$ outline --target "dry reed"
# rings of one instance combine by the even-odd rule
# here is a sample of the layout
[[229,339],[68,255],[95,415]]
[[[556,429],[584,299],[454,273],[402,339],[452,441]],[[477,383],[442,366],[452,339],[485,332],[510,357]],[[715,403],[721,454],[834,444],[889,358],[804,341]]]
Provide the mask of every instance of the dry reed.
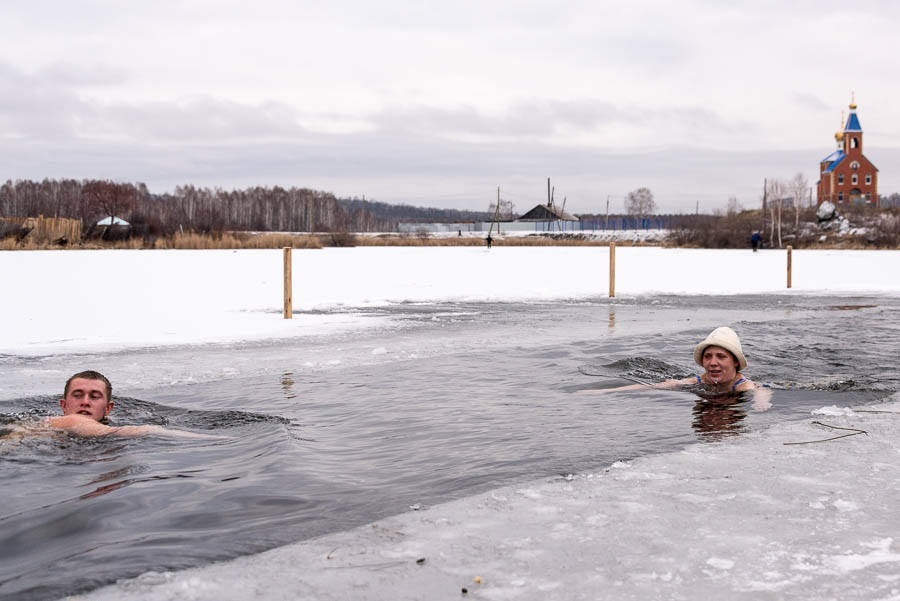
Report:
[[314,235],[268,234],[255,235],[243,234],[234,234],[208,235],[193,233],[177,233],[171,236],[156,238],[155,240],[136,237],[125,240],[107,241],[92,239],[75,244],[63,246],[47,241],[37,241],[30,238],[20,241],[11,237],[0,240],[0,250],[20,250],[103,249],[276,249],[286,247],[309,249],[323,248],[320,239]]
[[318,237],[312,235],[268,234],[255,235],[235,233],[227,233],[219,235],[208,235],[192,233],[177,233],[169,237],[156,239],[152,248],[163,249],[275,249],[287,247],[310,249],[322,248],[322,244]]
[[357,246],[393,246],[428,247],[441,246],[484,246],[484,240],[473,238],[430,238],[396,235],[382,235],[378,236],[361,236],[357,237]]
[[70,245],[62,245],[47,241],[39,241],[28,238],[22,241],[18,241],[14,238],[5,238],[0,241],[0,251],[5,250],[64,250],[68,249],[79,250],[120,249],[140,249],[145,247],[143,242],[140,238],[114,241],[91,240]]

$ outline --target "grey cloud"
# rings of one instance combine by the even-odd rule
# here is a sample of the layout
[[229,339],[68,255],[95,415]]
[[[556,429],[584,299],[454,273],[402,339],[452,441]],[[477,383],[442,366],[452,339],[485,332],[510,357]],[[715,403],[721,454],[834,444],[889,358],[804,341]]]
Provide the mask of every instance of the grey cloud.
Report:
[[469,106],[453,109],[441,109],[421,106],[387,110],[372,117],[372,122],[386,132],[415,132],[442,135],[471,135],[491,137],[525,137],[550,135],[560,126],[568,125],[585,128],[591,128],[623,118],[622,114],[607,102],[575,101],[556,101],[542,102],[535,101],[517,104],[501,115],[488,115]]
[[74,88],[118,85],[128,82],[127,72],[123,69],[100,63],[89,65],[67,62],[57,62],[42,68],[35,76],[38,80],[53,82],[60,86]]
[[402,133],[449,137],[470,135],[493,139],[511,139],[550,136],[564,128],[575,128],[584,132],[598,131],[604,127],[617,124],[634,125],[646,125],[679,129],[697,129],[730,131],[747,124],[729,123],[705,107],[670,107],[659,109],[645,109],[638,107],[619,107],[608,102],[596,100],[574,100],[570,101],[534,101],[516,104],[500,115],[488,115],[469,106],[453,109],[441,109],[421,106],[389,109],[371,117],[371,121],[384,133]]
[[33,137],[44,138],[73,135],[78,125],[78,115],[88,111],[88,107],[71,88],[60,84],[52,78],[30,75],[22,72],[5,63],[0,62],[0,136],[9,137]]
[[898,16],[900,9],[894,0],[865,0],[849,4],[843,0],[794,0],[788,3],[777,0],[755,0],[751,3],[740,0],[693,0],[697,5],[694,9],[698,11],[711,10],[718,10],[724,7],[738,14],[744,14],[755,19],[772,19],[772,15],[777,15],[779,20],[784,21],[797,19],[806,20],[813,19],[824,15],[859,14],[870,14],[885,18]]
[[833,106],[828,104],[816,95],[809,92],[794,92],[794,101],[802,107],[819,111],[833,110]]
[[[286,140],[305,139],[308,133],[301,124],[304,117],[285,104],[273,102],[254,105],[202,97],[176,102],[135,103],[107,103],[91,102],[78,92],[81,87],[115,83],[125,76],[114,69],[98,69],[95,75],[59,64],[30,75],[0,62],[0,135],[60,140],[72,137],[133,139],[160,142],[243,142],[252,144],[262,140]],[[562,130],[575,129],[589,133],[617,123],[728,128],[713,112],[701,107],[680,107],[648,110],[637,107],[620,107],[606,101],[590,99],[571,100],[534,100],[518,103],[499,114],[490,114],[468,105],[453,109],[418,106],[388,109],[367,118],[384,135],[420,135],[428,137],[473,137],[493,140],[550,137]]]
[[12,138],[58,142],[69,140],[120,139],[162,143],[243,141],[249,143],[260,140],[293,139],[304,135],[304,129],[299,125],[300,115],[285,104],[271,102],[255,105],[236,103],[204,97],[178,102],[133,104],[92,102],[77,92],[81,86],[116,82],[121,75],[115,70],[98,69],[95,76],[59,65],[29,75],[0,61],[0,136]]
[[454,31],[468,32],[482,30],[493,30],[524,27],[530,30],[536,27],[545,28],[568,23],[575,9],[551,0],[496,0],[486,3],[479,0],[458,0],[454,2],[432,3],[408,0],[387,3],[357,2],[349,11],[346,4],[321,4],[311,9],[318,19],[343,24],[349,23],[369,25],[374,24],[385,29],[405,31],[412,29],[420,31],[436,30],[441,32]]
[[628,69],[636,69],[650,76],[659,76],[678,69],[681,64],[693,58],[694,52],[687,42],[682,38],[673,38],[649,32],[644,34],[618,34],[602,42],[606,49],[604,55],[615,61],[628,65]]
[[298,116],[293,109],[283,104],[271,102],[260,105],[248,105],[207,98],[199,98],[184,102],[174,103],[116,104],[98,108],[89,124],[93,131],[116,133],[126,132],[129,137],[159,142],[175,143],[191,141],[205,143],[212,141],[243,141],[248,143],[275,138],[291,138],[305,134],[298,122]]

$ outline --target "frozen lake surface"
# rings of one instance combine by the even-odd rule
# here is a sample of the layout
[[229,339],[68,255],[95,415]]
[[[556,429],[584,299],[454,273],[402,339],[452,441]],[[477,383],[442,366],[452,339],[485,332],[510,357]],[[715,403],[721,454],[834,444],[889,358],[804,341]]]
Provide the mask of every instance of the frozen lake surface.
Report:
[[[245,586],[264,587],[252,557],[232,569],[233,583],[218,572],[175,577],[173,570],[241,556],[302,539],[308,545],[280,551],[278,562],[306,562],[332,540],[367,555],[394,554],[404,560],[383,569],[408,579],[400,588],[378,587],[380,567],[361,567],[354,577],[333,583],[324,570],[284,573],[285,599],[311,587],[311,598],[347,598],[355,577],[372,598],[416,598],[432,590],[421,582],[461,582],[463,556],[485,561],[493,548],[493,572],[482,570],[484,598],[547,598],[591,597],[588,588],[569,588],[589,575],[585,563],[568,579],[551,581],[535,563],[559,568],[572,558],[555,543],[581,519],[602,528],[622,523],[612,541],[635,549],[627,562],[596,555],[604,586],[624,587],[616,598],[635,598],[674,581],[682,592],[741,590],[734,554],[754,541],[733,540],[730,553],[675,561],[668,546],[690,536],[685,508],[673,506],[676,491],[712,519],[728,519],[729,497],[740,515],[767,515],[762,468],[748,471],[752,486],[736,498],[698,487],[697,458],[722,457],[722,470],[741,473],[746,464],[728,459],[733,445],[746,445],[747,461],[757,461],[772,449],[767,428],[791,421],[808,426],[812,410],[880,402],[900,389],[895,368],[900,301],[886,290],[838,295],[817,292],[712,296],[645,294],[612,299],[594,296],[561,300],[445,300],[309,307],[296,314],[318,325],[274,339],[221,340],[198,344],[112,344],[104,336],[34,354],[31,344],[0,357],[5,378],[0,411],[7,422],[52,413],[63,381],[72,372],[92,366],[111,376],[117,391],[116,423],[157,423],[232,436],[225,442],[95,441],[63,437],[33,439],[2,449],[3,502],[0,594],[19,599],[58,597],[152,571],[98,595],[156,598],[240,598]],[[729,323],[741,333],[750,364],[746,374],[776,386],[773,409],[757,413],[745,403],[710,404],[684,391],[643,391],[600,396],[576,394],[582,389],[625,383],[617,377],[650,379],[695,373],[689,349],[714,326]],[[400,528],[411,545],[353,528],[403,512]],[[821,480],[797,484],[798,498],[813,493],[827,511],[858,502],[841,495],[852,479],[822,502]],[[897,568],[891,543],[874,538],[858,544],[875,544],[879,568]],[[476,547],[443,548],[443,569],[435,563],[436,538],[478,540]],[[421,551],[431,571],[407,572],[405,560]],[[831,461],[826,449],[814,444],[797,461]],[[653,544],[636,530],[640,512],[659,540]],[[530,516],[514,545],[502,529]],[[780,586],[802,582],[794,569],[783,572]],[[780,527],[774,523],[757,537],[776,540]],[[277,598],[278,578],[272,578],[264,598]],[[875,470],[861,450],[859,469]],[[354,555],[342,568],[367,564]],[[276,310],[262,308],[262,315],[279,321]],[[805,553],[803,541],[783,553]],[[817,520],[815,507],[799,517]],[[733,536],[726,528],[718,545]]]

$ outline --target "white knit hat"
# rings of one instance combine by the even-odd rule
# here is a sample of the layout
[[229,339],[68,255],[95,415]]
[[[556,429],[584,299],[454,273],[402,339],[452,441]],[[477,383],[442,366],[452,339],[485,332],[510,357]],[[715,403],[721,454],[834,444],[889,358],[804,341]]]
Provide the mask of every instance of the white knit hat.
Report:
[[738,371],[745,369],[747,366],[747,361],[743,354],[740,341],[736,333],[730,327],[723,326],[716,329],[707,336],[707,338],[696,346],[693,354],[695,362],[699,365],[703,365],[702,357],[706,348],[710,346],[717,346],[725,349],[730,352],[737,358],[739,366]]

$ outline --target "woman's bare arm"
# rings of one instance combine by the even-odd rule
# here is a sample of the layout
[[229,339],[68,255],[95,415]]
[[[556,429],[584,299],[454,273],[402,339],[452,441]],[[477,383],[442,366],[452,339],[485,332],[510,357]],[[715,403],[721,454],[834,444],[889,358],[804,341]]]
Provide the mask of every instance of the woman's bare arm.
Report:
[[585,389],[576,391],[581,394],[596,394],[620,391],[636,390],[648,388],[661,389],[671,389],[697,382],[695,377],[677,380],[668,380],[653,384],[645,384],[641,383],[605,389]]

